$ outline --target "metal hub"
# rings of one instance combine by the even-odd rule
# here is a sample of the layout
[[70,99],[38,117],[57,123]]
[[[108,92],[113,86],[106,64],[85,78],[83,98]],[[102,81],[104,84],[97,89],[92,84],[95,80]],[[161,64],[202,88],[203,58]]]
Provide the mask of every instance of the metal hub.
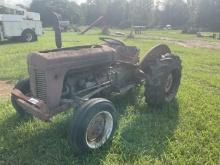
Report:
[[31,33],[27,33],[26,36],[26,41],[30,42],[31,41],[33,37]]
[[172,73],[170,73],[167,78],[165,85],[165,93],[169,93],[173,85],[173,77]]
[[86,132],[86,142],[89,147],[94,149],[97,148],[101,147],[109,138],[112,132],[113,128],[113,118],[111,114],[107,111],[102,111],[94,116],[89,123]]

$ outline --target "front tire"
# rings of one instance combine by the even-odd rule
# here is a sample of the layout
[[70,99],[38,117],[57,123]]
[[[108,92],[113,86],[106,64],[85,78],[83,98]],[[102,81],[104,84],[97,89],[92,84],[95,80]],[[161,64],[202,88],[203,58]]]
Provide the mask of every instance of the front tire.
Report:
[[[19,90],[24,94],[26,95],[30,93],[30,81],[28,77],[27,79],[21,80],[16,84],[14,88],[15,88]],[[21,116],[25,116],[27,114],[23,109],[22,107],[18,105],[17,100],[17,98],[13,95],[11,95],[11,101],[13,106],[17,113]]]
[[155,59],[154,63],[148,63],[147,66],[148,70],[146,72],[148,79],[146,80],[145,87],[145,99],[148,104],[153,107],[160,107],[166,103],[168,103],[172,101],[175,97],[177,93],[180,84],[181,78],[181,71],[182,69],[180,57],[169,54],[166,54],[157,59]]
[[88,101],[83,104],[76,113],[73,121],[71,125],[70,136],[70,141],[72,145],[73,149],[75,153],[81,153],[93,151],[100,148],[111,140],[117,124],[116,114],[116,110],[113,104],[109,101],[105,99],[97,98]]

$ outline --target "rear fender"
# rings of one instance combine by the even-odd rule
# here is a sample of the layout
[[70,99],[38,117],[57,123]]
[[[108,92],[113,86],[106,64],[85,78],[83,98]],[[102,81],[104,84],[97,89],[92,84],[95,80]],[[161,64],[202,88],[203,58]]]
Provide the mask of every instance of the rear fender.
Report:
[[139,68],[145,72],[147,72],[148,69],[148,65],[154,63],[158,58],[159,60],[161,56],[167,54],[171,54],[171,50],[170,49],[167,45],[163,44],[159,44],[161,45],[158,45],[154,47],[146,54],[142,60],[139,65]]

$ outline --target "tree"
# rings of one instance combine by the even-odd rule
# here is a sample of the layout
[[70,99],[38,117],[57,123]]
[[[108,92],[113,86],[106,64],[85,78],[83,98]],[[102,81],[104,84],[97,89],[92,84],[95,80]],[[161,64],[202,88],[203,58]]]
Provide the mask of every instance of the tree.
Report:
[[134,25],[150,25],[151,23],[152,12],[153,6],[153,0],[131,0],[129,5],[130,7],[130,12],[129,16],[131,20],[131,24]]
[[105,16],[106,22],[107,25],[112,26],[123,27],[127,27],[133,25],[147,25],[151,23],[152,12],[153,4],[154,0],[133,0],[129,1],[125,0],[87,0],[87,3],[81,5],[84,14],[83,14],[86,21],[84,21],[88,24],[92,22],[100,16],[102,15]]
[[85,9],[86,9],[84,14],[86,22],[86,24],[89,24],[96,20],[98,17],[106,15],[105,14],[107,9],[108,3],[111,1],[109,0],[87,0],[87,3],[85,5]]
[[127,3],[129,3],[125,0],[116,0],[112,1],[112,2],[108,4],[106,14],[105,12],[106,24],[107,24],[111,26],[112,26],[116,27],[121,25],[123,26],[122,24],[126,21],[127,17]]
[[171,0],[167,1],[164,7],[164,10],[161,11],[161,16],[160,21],[161,19],[161,25],[165,26],[165,25],[169,24],[173,26],[174,27],[181,27],[187,24],[187,23],[189,19],[189,12],[187,4],[183,1],[179,0]]
[[41,18],[44,26],[48,26],[52,25],[53,21],[51,18],[52,18],[52,12],[56,12],[60,14],[65,19],[69,20],[73,23],[79,23],[80,21],[80,7],[74,2],[70,2],[67,0],[46,0],[48,1],[42,0],[33,0],[31,4],[30,9],[35,12],[39,12],[41,14]]
[[196,26],[196,19],[198,12],[197,14],[198,10],[198,0],[187,0],[188,9],[189,13],[189,17],[190,16],[188,20],[188,26],[192,27]]
[[198,26],[211,31],[220,31],[220,18],[219,20],[220,14],[220,1],[218,0],[199,0],[198,5],[198,13],[196,18],[196,22]]

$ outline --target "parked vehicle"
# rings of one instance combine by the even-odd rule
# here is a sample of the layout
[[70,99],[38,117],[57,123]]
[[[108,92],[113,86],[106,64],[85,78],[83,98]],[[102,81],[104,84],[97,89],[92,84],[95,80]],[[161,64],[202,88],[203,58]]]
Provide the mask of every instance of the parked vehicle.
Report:
[[60,21],[60,27],[62,32],[67,32],[70,28],[70,21]]
[[29,12],[21,8],[16,6],[12,6],[0,5],[0,8],[4,8],[3,13],[0,13],[0,41],[3,41],[7,39],[11,39],[18,38],[25,42],[31,42],[36,41],[38,36],[42,35],[43,31],[42,24],[40,20],[40,15],[39,13]]

